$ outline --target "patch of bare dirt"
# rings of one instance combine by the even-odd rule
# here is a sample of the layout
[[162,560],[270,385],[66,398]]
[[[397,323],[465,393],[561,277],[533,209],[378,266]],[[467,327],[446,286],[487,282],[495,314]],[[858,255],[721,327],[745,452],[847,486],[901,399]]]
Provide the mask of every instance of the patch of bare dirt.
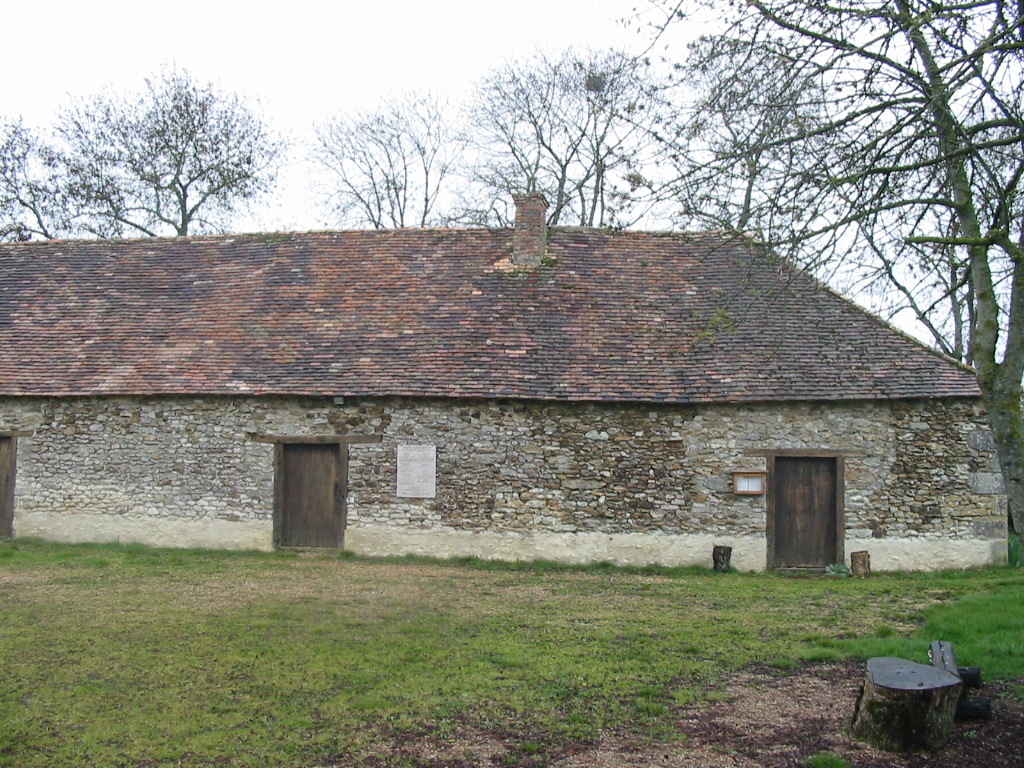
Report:
[[[1010,695],[1015,683],[988,684],[977,694],[993,699],[993,715],[990,720],[956,722],[952,741],[941,751],[928,754],[898,755],[873,749],[848,734],[864,671],[862,662],[837,665],[814,665],[789,673],[766,669],[746,670],[728,682],[729,701],[687,710],[680,724],[680,731],[689,738],[689,744],[712,748],[721,754],[715,761],[698,764],[709,766],[763,766],[767,768],[790,768],[804,765],[808,757],[823,751],[841,757],[855,768],[959,768],[1015,766],[1024,765],[1024,702]],[[679,762],[678,766],[689,766],[693,763]]]
[[427,733],[399,738],[377,745],[360,759],[328,763],[334,768],[351,765],[381,768],[399,765],[415,768],[476,768],[506,766],[525,768],[802,768],[810,757],[823,752],[843,759],[853,768],[1000,768],[1024,765],[1024,702],[1018,697],[1023,680],[986,685],[977,694],[993,699],[993,715],[989,720],[956,722],[952,740],[942,751],[926,754],[894,754],[875,750],[847,734],[864,671],[863,663],[825,665],[812,665],[790,672],[765,667],[745,670],[724,681],[724,700],[679,708],[678,730],[682,738],[678,743],[651,742],[626,733],[606,734],[594,742],[548,747],[530,744],[528,735],[489,733],[467,727],[440,735]]

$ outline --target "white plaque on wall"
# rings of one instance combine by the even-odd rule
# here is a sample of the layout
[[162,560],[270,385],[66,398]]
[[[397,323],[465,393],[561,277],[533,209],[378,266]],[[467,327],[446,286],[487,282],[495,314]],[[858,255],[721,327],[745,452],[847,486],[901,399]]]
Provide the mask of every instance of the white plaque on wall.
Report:
[[397,462],[397,496],[412,498],[432,498],[436,496],[436,447],[432,445],[398,445]]

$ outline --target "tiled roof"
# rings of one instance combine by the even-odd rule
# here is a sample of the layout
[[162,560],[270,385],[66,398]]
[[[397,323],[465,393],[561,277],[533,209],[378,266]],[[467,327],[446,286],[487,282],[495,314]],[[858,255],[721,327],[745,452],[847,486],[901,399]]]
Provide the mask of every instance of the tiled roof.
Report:
[[511,265],[512,230],[400,230],[203,237],[122,241],[64,241],[0,245],[0,395],[229,394],[390,395],[693,403],[977,396],[973,374],[786,266],[768,259],[748,241],[717,234],[676,234],[554,229],[544,263],[529,271]]

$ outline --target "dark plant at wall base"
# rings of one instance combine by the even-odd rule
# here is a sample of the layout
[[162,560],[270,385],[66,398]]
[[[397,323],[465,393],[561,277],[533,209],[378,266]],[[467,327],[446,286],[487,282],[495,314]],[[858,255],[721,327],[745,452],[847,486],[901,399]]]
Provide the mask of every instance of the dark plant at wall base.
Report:
[[1014,531],[1010,531],[1008,543],[1008,562],[1011,567],[1024,567],[1024,550],[1019,533]]

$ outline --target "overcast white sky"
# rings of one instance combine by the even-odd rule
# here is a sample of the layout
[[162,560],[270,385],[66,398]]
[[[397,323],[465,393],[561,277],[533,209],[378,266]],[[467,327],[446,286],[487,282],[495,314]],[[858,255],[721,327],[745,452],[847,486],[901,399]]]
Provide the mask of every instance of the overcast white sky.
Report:
[[[165,3],[140,0],[0,0],[4,32],[0,50],[0,117],[22,117],[31,126],[46,127],[70,96],[89,96],[108,86],[118,91],[141,89],[145,77],[170,64],[186,70],[195,78],[258,100],[272,125],[292,139],[299,155],[314,122],[348,108],[372,108],[382,95],[407,91],[444,91],[459,99],[468,92],[474,81],[505,59],[528,55],[538,49],[558,51],[569,46],[644,50],[650,37],[622,23],[646,0],[519,0],[498,3],[485,0],[383,0],[376,2],[289,0],[271,3],[224,0],[180,0]],[[279,198],[292,201],[261,212],[256,226],[261,229],[311,229],[326,224],[295,210],[294,199],[305,193],[294,171],[284,176]]]

